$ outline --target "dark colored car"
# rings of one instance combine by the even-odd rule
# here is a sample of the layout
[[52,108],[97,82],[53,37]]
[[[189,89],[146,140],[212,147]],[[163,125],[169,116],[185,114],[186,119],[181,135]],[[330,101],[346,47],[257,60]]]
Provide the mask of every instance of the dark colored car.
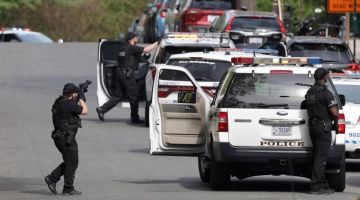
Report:
[[231,38],[235,44],[237,48],[257,48],[263,44],[269,41],[275,42],[279,42],[282,38],[286,31],[281,21],[278,16],[274,13],[264,12],[247,12],[243,11],[229,10],[224,13],[215,23],[210,26],[209,31],[212,32],[228,32]]
[[322,62],[324,67],[335,69],[340,68],[353,71],[359,71],[359,63],[355,59],[351,51],[345,41],[338,38],[330,37],[303,36],[302,36],[297,36],[293,37],[289,37],[286,41],[286,43],[273,42],[269,42],[265,44],[260,48],[265,49],[271,49],[278,50],[280,56],[305,57],[318,57],[322,58]]
[[220,16],[227,10],[234,9],[238,9],[240,4],[235,0],[183,0],[179,6],[179,13],[175,22],[176,26],[175,30],[182,32],[205,32],[208,28],[213,20]]

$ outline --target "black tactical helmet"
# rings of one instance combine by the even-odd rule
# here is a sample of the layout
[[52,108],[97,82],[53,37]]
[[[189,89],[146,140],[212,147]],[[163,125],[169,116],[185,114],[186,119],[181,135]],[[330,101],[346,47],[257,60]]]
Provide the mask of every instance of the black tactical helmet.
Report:
[[63,95],[68,95],[74,93],[78,92],[77,91],[77,88],[75,84],[71,83],[68,83],[64,85],[63,91]]
[[136,33],[132,32],[128,32],[126,38],[127,42],[128,41],[136,37],[138,37],[138,35]]
[[323,68],[319,68],[315,70],[314,76],[315,80],[320,80],[324,78],[325,78],[325,76],[329,73],[327,69]]

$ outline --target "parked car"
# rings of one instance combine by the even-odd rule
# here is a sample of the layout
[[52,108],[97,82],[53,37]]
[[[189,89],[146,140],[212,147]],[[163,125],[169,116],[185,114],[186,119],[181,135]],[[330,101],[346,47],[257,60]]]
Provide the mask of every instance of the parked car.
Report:
[[175,24],[176,25],[175,30],[181,32],[206,32],[211,22],[224,13],[225,10],[234,9],[239,9],[239,3],[235,0],[185,0],[180,3],[179,9],[179,13],[176,19]]
[[304,36],[296,36],[292,37],[288,37],[286,42],[269,42],[265,44],[260,47],[262,49],[271,49],[278,50],[280,56],[307,57],[318,57],[322,58],[323,67],[342,70],[342,69],[349,70],[355,72],[359,72],[359,62],[355,58],[352,53],[345,41],[338,38],[328,37]]
[[338,93],[345,95],[346,103],[343,107],[344,113],[346,117],[346,125],[345,142],[346,158],[360,158],[360,97],[359,93],[360,89],[360,74],[351,74],[339,73],[337,74],[332,74],[331,76],[336,89]]
[[278,16],[274,13],[268,12],[249,12],[233,10],[227,11],[216,20],[216,23],[212,24],[209,28],[209,32],[228,32],[231,38],[235,44],[237,48],[258,48],[263,44],[269,41],[275,42],[279,42],[283,37],[286,33],[285,28],[282,23]]
[[[185,67],[164,65],[159,66],[155,78],[153,88],[153,100],[150,106],[150,123],[149,130],[151,155],[194,156],[198,156],[198,164],[200,177],[203,182],[209,182],[212,189],[217,190],[223,190],[228,189],[231,183],[231,175],[240,179],[252,176],[269,174],[278,175],[284,174],[311,178],[311,167],[313,152],[312,144],[309,134],[307,110],[302,105],[307,91],[314,83],[313,77],[316,67],[304,63],[302,58],[269,58],[247,56],[233,59],[237,65],[228,69],[221,79],[214,98],[209,97],[191,73]],[[330,186],[340,193],[344,190],[346,176],[344,150],[345,117],[341,106],[345,104],[344,98],[338,96],[330,78],[328,78],[327,86],[334,96],[340,112],[337,127],[332,130],[331,148],[326,165],[326,176]],[[172,84],[179,89],[166,96],[162,96],[162,83]],[[172,73],[178,73],[186,83],[173,78]]]
[[53,40],[48,37],[42,33],[38,32],[35,32],[28,29],[14,28],[2,28],[0,32],[0,42],[19,42],[38,43],[53,43]]

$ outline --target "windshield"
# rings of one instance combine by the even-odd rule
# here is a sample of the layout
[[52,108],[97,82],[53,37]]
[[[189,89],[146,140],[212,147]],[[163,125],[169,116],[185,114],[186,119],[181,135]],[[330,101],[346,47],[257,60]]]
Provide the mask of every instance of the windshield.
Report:
[[330,62],[339,63],[349,63],[352,61],[352,57],[348,49],[345,45],[331,44],[308,43],[296,43],[292,45],[291,45],[288,51],[288,55],[290,56],[297,57],[318,57],[322,58],[324,63],[332,63]]
[[360,104],[360,94],[359,96],[358,92],[360,88],[360,85],[350,85],[338,84],[334,83],[335,85],[335,87],[339,95],[340,94],[345,95],[346,101],[346,102],[350,102],[356,104]]
[[[226,72],[228,68],[232,66],[233,65],[229,62],[225,61],[209,60],[192,60],[185,59],[181,60],[169,60],[167,64],[172,65],[181,66],[187,69],[193,76],[197,81],[202,82],[200,81],[209,82],[219,82],[224,73]],[[163,75],[162,73],[161,77],[162,79],[169,80],[187,80],[187,78],[182,76],[183,75],[176,74],[179,72],[175,71],[171,71]],[[183,74],[185,73],[180,73]]]
[[305,95],[307,91],[314,83],[314,79],[309,79],[307,74],[255,74],[253,78],[251,74],[236,74],[228,92],[223,100],[222,107],[231,108],[248,108],[271,109],[277,108],[290,109],[305,109],[304,105]]
[[232,29],[268,29],[279,30],[280,32],[280,27],[276,19],[277,18],[271,17],[273,18],[265,17],[235,17],[232,24]]
[[23,34],[18,34],[19,39],[20,38],[22,42],[26,42],[41,43],[52,43],[53,41],[53,40],[44,35],[40,33],[27,33]]
[[207,9],[222,10],[236,9],[236,1],[232,0],[196,0],[192,2],[191,8],[203,9]]

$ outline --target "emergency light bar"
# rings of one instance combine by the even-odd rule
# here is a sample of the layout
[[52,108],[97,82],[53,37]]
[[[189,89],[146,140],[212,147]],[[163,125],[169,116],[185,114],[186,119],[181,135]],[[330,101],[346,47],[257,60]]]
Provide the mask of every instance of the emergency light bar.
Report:
[[227,33],[201,33],[183,32],[174,32],[166,34],[164,38],[167,39],[196,39],[194,40],[201,38],[220,38],[227,39],[229,38],[229,34]]
[[282,65],[313,65],[320,64],[322,63],[322,59],[317,57],[277,57],[273,58],[265,57],[235,57],[231,59],[231,62],[238,65],[240,64],[249,65],[273,64]]
[[274,55],[278,55],[279,50],[267,49],[244,49],[228,48],[215,48],[214,51],[218,51],[223,52],[221,51],[228,52],[234,51],[236,52],[253,53],[269,54]]

